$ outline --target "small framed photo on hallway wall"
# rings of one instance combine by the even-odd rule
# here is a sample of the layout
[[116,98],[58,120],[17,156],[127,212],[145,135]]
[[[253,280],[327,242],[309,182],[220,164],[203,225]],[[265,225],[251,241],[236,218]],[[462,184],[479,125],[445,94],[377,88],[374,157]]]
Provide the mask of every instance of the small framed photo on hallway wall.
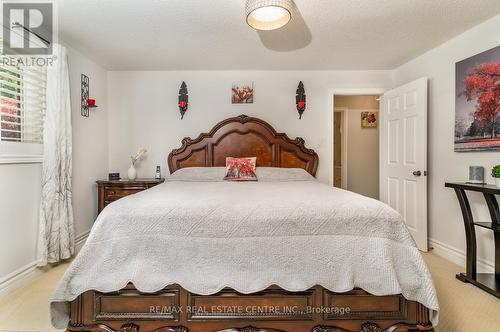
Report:
[[361,112],[361,127],[364,128],[377,128],[377,118],[378,116],[377,112]]

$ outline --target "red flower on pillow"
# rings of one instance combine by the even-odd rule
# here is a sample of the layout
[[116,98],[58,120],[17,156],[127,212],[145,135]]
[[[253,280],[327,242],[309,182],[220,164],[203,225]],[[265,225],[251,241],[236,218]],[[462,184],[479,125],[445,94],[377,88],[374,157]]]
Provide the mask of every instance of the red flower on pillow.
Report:
[[226,173],[225,180],[236,181],[258,181],[255,173],[255,157],[251,158],[237,158],[228,157],[226,160]]

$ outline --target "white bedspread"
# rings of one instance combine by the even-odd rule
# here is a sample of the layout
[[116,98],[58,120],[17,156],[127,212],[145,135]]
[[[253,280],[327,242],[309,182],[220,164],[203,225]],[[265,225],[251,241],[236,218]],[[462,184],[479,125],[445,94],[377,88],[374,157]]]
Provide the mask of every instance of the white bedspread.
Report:
[[149,190],[116,201],[104,209],[97,219],[86,243],[58,285],[51,302],[52,321],[55,327],[65,328],[68,322],[69,302],[88,289],[106,292],[120,290],[130,281],[142,292],[155,292],[170,284],[179,284],[188,291],[205,295],[215,293],[227,286],[243,293],[257,292],[274,284],[291,291],[303,291],[315,285],[320,285],[334,292],[344,292],[359,287],[375,295],[402,294],[408,299],[417,301],[436,311],[434,317],[437,322],[438,303],[432,279],[423,260],[399,214],[381,202],[346,191],[330,187],[311,179],[307,181],[272,181],[246,182],[168,181]]

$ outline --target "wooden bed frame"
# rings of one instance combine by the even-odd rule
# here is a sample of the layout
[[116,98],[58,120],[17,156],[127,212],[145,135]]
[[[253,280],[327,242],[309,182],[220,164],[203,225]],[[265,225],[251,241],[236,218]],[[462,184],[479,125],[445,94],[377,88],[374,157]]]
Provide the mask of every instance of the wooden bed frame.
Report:
[[[275,286],[253,294],[241,294],[231,289],[225,289],[216,294],[205,296],[190,293],[178,285],[172,285],[156,293],[142,294],[131,284],[119,291],[105,294],[89,290],[70,303],[70,322],[66,331],[111,332],[302,332],[357,332],[434,331],[429,319],[430,311],[418,302],[406,300],[402,295],[374,296],[360,289],[355,289],[345,293],[333,293],[319,286],[300,292],[289,292]],[[302,138],[290,139],[287,135],[277,133],[270,125],[262,120],[242,115],[222,121],[209,132],[193,140],[189,138],[183,139],[181,148],[172,151],[167,159],[171,173],[183,167],[201,166],[206,167],[225,166],[225,157],[257,156],[257,166],[294,167],[302,168],[315,176],[318,165],[318,155],[312,150],[306,149]]]

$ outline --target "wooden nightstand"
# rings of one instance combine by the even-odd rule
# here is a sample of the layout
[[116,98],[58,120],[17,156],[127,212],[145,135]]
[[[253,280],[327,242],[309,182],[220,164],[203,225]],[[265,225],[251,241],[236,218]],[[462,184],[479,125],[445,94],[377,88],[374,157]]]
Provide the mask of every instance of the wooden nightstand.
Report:
[[150,188],[155,186],[165,181],[165,179],[138,179],[134,180],[123,179],[119,180],[100,180],[95,182],[98,184],[98,213],[100,213],[108,204],[121,198]]

